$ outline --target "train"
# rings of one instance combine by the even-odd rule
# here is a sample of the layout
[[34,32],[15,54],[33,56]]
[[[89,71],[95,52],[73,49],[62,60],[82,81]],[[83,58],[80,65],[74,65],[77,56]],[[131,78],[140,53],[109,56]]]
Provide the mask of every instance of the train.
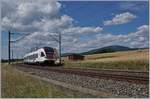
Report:
[[43,47],[35,51],[31,52],[27,54],[23,57],[23,62],[26,64],[59,64],[60,63],[59,58],[58,52],[55,48],[49,47]]

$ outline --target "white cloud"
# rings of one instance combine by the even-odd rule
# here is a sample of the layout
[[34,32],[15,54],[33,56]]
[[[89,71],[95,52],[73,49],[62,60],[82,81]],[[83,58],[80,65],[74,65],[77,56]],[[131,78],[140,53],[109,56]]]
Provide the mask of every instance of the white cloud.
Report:
[[[65,52],[80,52],[89,50],[93,48],[97,48],[108,45],[115,44],[122,44],[129,45],[129,47],[138,47],[147,46],[148,25],[144,25],[139,27],[136,32],[130,33],[126,35],[114,35],[110,33],[100,33],[104,30],[103,29],[102,27],[94,27],[86,26],[88,27],[74,26],[74,24],[72,24],[76,21],[71,17],[67,15],[64,15],[60,16],[59,12],[62,5],[59,2],[47,0],[37,0],[37,1],[33,3],[33,0],[24,1],[20,0],[19,2],[11,2],[11,0],[3,0],[2,2],[5,6],[2,7],[2,27],[4,31],[11,29],[12,31],[23,32],[32,33],[23,39],[14,44],[13,45],[14,49],[20,52],[19,49],[23,52],[29,52],[32,48],[37,46],[41,47],[46,46],[58,47],[58,42],[54,41],[51,35],[56,35],[61,32],[62,34],[62,50]],[[118,22],[119,24],[119,19],[120,21],[122,16],[124,21],[125,20],[130,20],[131,22],[131,18],[130,18],[124,17],[124,14],[121,14],[115,17],[119,18],[113,20],[117,20],[112,22]],[[83,36],[86,34],[91,34],[94,36],[89,38],[83,37],[82,39],[81,35]],[[129,16],[131,17],[130,13],[126,13],[128,14],[126,16],[130,15]],[[133,42],[137,42],[137,44],[135,43],[131,43]]]
[[5,30],[10,29],[16,31],[24,31],[29,32],[38,31],[39,29],[38,30],[39,26],[35,27],[34,23],[40,23],[42,19],[47,20],[49,20],[54,19],[58,17],[58,13],[61,6],[61,4],[53,0],[36,0],[36,2],[32,0],[24,1],[21,0],[20,2],[17,0],[13,1],[13,2],[10,0],[4,0],[2,1],[2,5],[4,4],[6,6],[2,6],[2,25],[2,29]]
[[[121,34],[116,35],[109,33],[103,33],[95,35],[95,39],[93,39],[91,38],[90,40],[88,39],[84,41],[81,41],[76,43],[76,48],[75,46],[76,50],[75,51],[84,52],[82,51],[87,51],[92,49],[99,48],[104,46],[115,45],[121,45],[133,48],[137,48],[148,47],[149,35],[148,37],[149,32],[146,27],[149,27],[149,25],[143,25],[139,27],[138,26],[137,31],[129,33],[130,34],[123,34],[125,35]],[[74,51],[73,49],[71,50]],[[78,46],[79,45],[81,46]]]
[[[147,43],[149,36],[148,38],[149,32],[148,27],[150,26],[148,25],[143,25],[139,27],[138,27],[136,32],[130,33],[126,35],[118,36],[116,36],[116,39],[119,39],[118,42],[121,41],[121,43],[123,43],[131,47],[143,47],[143,45],[146,46],[146,41]],[[148,48],[148,45],[147,46]]]
[[103,29],[100,27],[72,27],[67,29],[66,29],[62,32],[65,33],[79,33],[77,34],[86,33],[95,33],[102,32]]
[[[63,15],[61,16],[59,15],[59,11],[61,7],[61,5],[59,2],[52,0],[38,0],[35,2],[33,2],[33,0],[19,2],[17,3],[9,4],[12,2],[9,0],[5,0],[7,1],[2,0],[4,1],[2,3],[6,5],[12,5],[10,6],[3,6],[2,16],[2,29],[8,31],[9,29],[14,31],[21,32],[35,32],[39,31],[44,32],[57,32],[61,30],[62,32],[62,30],[66,32],[76,32],[76,29],[78,33],[97,32],[99,32],[103,29],[99,27],[77,27],[73,26],[73,18],[67,15]],[[12,6],[13,5],[15,6]],[[6,9],[8,10],[5,10]]]
[[103,29],[100,27],[91,27],[87,26],[87,27],[74,26],[73,21],[75,22],[75,20],[71,17],[67,15],[64,15],[60,16],[59,13],[60,9],[62,5],[59,2],[50,0],[37,0],[36,2],[32,0],[24,1],[20,1],[15,3],[13,2],[12,4],[11,0],[3,0],[2,3],[2,5],[6,5],[2,7],[2,27],[3,31],[7,31],[10,30],[14,32],[22,32],[29,33],[31,34],[25,37],[21,40],[13,44],[13,47],[16,49],[24,51],[22,52],[27,52],[34,47],[38,46],[40,47],[44,46],[48,46],[57,47],[57,45],[58,45],[56,41],[53,41],[53,39],[52,34],[53,36],[56,34],[60,32],[63,33],[62,38],[63,42],[62,44],[68,51],[72,50],[66,45],[73,45],[72,49],[75,49],[76,45],[75,43],[76,43],[80,42],[78,38],[81,35],[79,34],[90,33],[100,33]]
[[133,13],[127,12],[124,13],[115,15],[116,16],[111,19],[113,20],[110,20],[104,21],[104,25],[115,25],[127,23],[136,18],[138,16],[131,14]]
[[122,2],[118,3],[118,4],[121,9],[121,10],[125,11],[129,11],[134,12],[140,11],[144,9],[150,7],[148,6],[149,4],[148,0],[146,1],[148,2],[131,2],[133,1],[129,2]]
[[147,25],[143,25],[139,27],[138,30],[144,32],[148,32],[149,30],[149,26]]

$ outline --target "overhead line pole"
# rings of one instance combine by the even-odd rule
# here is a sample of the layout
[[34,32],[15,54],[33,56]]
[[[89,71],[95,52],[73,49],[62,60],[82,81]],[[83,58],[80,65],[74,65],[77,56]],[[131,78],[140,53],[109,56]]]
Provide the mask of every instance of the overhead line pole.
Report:
[[11,59],[13,64],[13,58],[14,60],[13,53],[13,48],[12,51],[12,58]]
[[10,48],[10,36],[11,34],[9,30],[8,35],[8,53],[9,63],[10,65],[10,53],[11,55]]
[[[9,30],[8,36],[9,42],[8,47],[8,51],[9,63],[10,65],[10,54],[11,56],[10,47],[11,40],[10,42],[11,32]],[[59,42],[58,40],[59,46],[59,59],[61,65],[61,33],[59,33]],[[55,39],[57,41],[54,37],[53,39]],[[17,39],[16,41],[18,41]],[[13,34],[13,33],[12,32],[12,34]],[[21,37],[21,39],[22,39],[22,38]],[[20,39],[19,38],[19,40],[20,40]],[[14,42],[14,41],[13,40],[13,42]]]
[[[9,29],[8,34],[8,60],[10,65],[11,59],[11,47],[10,49],[11,45],[11,42],[16,42],[24,38],[25,37],[22,37],[19,39],[15,41],[11,41],[11,35],[16,34],[20,34],[18,33],[11,33]],[[26,35],[30,35],[28,34],[30,33],[26,34]],[[12,53],[13,55],[13,52]]]
[[59,59],[61,65],[61,33],[59,33]]
[[54,35],[51,35],[51,38],[57,42],[58,42],[59,48],[59,59],[60,65],[62,63],[61,60],[61,33],[59,31],[58,36],[59,38],[58,39],[52,36]]

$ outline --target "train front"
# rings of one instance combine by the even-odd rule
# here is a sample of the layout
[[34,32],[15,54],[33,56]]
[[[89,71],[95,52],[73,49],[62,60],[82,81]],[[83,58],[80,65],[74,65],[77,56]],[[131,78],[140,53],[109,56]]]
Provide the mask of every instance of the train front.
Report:
[[47,61],[46,59],[45,63],[50,64],[58,64],[59,62],[59,58],[57,50],[53,48],[49,47],[44,47],[45,55],[46,53],[46,57]]

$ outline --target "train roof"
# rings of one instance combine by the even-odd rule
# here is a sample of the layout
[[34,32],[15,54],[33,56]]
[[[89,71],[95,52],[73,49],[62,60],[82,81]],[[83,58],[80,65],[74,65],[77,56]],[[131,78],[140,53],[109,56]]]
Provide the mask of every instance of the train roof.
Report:
[[26,54],[25,55],[24,57],[34,54],[35,54],[40,50],[51,51],[51,52],[54,51],[55,48],[49,47],[44,47],[40,48],[36,50]]

